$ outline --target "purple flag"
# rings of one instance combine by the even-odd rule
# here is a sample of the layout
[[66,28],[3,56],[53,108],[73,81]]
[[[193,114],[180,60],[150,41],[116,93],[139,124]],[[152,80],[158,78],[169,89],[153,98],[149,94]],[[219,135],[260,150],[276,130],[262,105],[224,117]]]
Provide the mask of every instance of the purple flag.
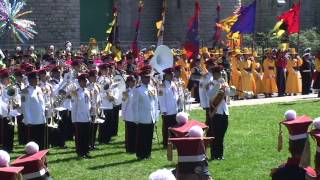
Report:
[[255,29],[255,25],[256,7],[256,0],[255,1],[246,7],[242,8],[239,16],[238,19],[233,26],[232,25],[231,31],[235,33],[235,32],[239,32],[243,34],[254,33]]

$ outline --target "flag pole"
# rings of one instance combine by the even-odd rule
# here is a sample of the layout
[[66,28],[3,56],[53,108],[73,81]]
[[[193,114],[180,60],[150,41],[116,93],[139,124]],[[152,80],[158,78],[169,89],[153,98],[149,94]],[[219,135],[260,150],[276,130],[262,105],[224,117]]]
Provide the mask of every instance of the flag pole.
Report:
[[[300,45],[300,28],[299,26],[299,30],[297,38],[297,50],[299,53]],[[301,6],[302,6],[301,0],[299,0],[300,11],[298,12],[300,13],[299,16],[299,25],[300,27],[301,19],[301,8],[302,10]]]

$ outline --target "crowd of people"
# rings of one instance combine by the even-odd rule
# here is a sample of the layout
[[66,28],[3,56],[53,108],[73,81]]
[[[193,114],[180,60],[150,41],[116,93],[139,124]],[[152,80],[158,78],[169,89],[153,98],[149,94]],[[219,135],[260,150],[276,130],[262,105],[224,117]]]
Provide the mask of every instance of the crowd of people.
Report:
[[[136,154],[137,159],[150,159],[152,151],[152,143],[155,125],[161,115],[163,121],[162,130],[163,148],[176,141],[170,137],[170,128],[181,125],[176,121],[178,112],[187,111],[186,104],[190,102],[189,92],[206,112],[207,136],[216,138],[209,146],[211,146],[211,160],[224,160],[223,142],[228,126],[228,97],[236,99],[257,98],[260,93],[269,98],[276,93],[280,96],[312,93],[310,88],[319,89],[320,85],[320,51],[314,58],[311,53],[311,49],[306,49],[301,58],[294,48],[286,50],[266,49],[261,57],[253,50],[249,48],[239,49],[215,49],[201,48],[199,55],[189,58],[185,51],[172,48],[173,67],[167,67],[158,73],[150,62],[154,59],[155,46],[146,48],[137,53],[132,51],[122,54],[99,51],[95,41],[91,41],[89,46],[82,45],[79,50],[74,50],[71,43],[67,41],[63,50],[56,50],[53,45],[48,46],[44,55],[37,54],[35,47],[31,46],[25,51],[19,46],[11,53],[6,50],[1,53],[0,88],[1,92],[0,105],[0,147],[8,152],[13,152],[14,127],[17,126],[18,141],[20,145],[33,141],[39,145],[39,149],[43,150],[53,147],[67,148],[64,141],[74,140],[77,154],[80,158],[91,158],[89,151],[96,149],[96,140],[100,144],[109,144],[114,136],[117,136],[120,112],[125,122],[125,144],[126,152]],[[195,163],[185,169],[195,169],[199,164]],[[206,166],[205,159],[197,160]]]

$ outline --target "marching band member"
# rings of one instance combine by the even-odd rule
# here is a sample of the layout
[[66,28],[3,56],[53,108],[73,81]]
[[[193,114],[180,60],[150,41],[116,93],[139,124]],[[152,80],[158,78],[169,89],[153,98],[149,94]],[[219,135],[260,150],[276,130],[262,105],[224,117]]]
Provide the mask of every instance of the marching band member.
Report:
[[312,49],[308,48],[304,51],[303,58],[303,62],[300,68],[301,75],[302,79],[302,95],[306,95],[310,93],[311,91],[311,86],[312,78],[313,68],[312,61],[311,50]]
[[[305,146],[309,146],[307,140],[308,142],[308,128],[312,122],[311,118],[304,116],[297,117],[295,110],[289,110],[285,112],[285,120],[281,122],[280,126],[281,128],[281,124],[285,125],[288,129],[289,133],[289,151],[291,155],[288,159],[286,163],[281,165],[277,168],[272,169],[270,174],[273,180],[295,179],[296,180],[304,180],[308,177],[312,177],[314,173],[312,169],[306,164],[303,162],[306,160],[310,160],[310,157],[302,157],[307,155],[310,156],[310,154],[305,154]],[[278,149],[280,151],[282,147],[282,143],[280,143]],[[280,128],[279,136],[282,132]]]
[[181,77],[182,73],[182,67],[180,65],[176,65],[174,68],[174,77],[173,81],[176,85],[178,93],[178,112],[181,112],[185,110],[184,104],[186,103],[185,92],[185,84]]
[[125,122],[125,142],[126,152],[129,153],[135,153],[136,151],[136,133],[137,125],[135,119],[133,119],[133,117],[134,111],[133,113],[134,107],[132,106],[135,106],[133,99],[134,93],[134,89],[136,84],[136,80],[134,76],[128,76],[126,82],[127,88],[126,92],[124,92],[122,104],[122,116]]
[[208,69],[208,73],[201,78],[199,87],[200,105],[206,112],[206,123],[210,122],[209,121],[209,98],[207,93],[208,93],[209,88],[212,88],[211,83],[212,85],[213,77],[211,71],[210,71],[211,69],[214,65],[214,60],[212,59],[208,59],[206,62],[206,68]]
[[278,90],[278,97],[280,97],[285,96],[286,84],[286,69],[288,61],[288,58],[286,56],[286,52],[282,50],[280,50],[276,53],[278,53],[276,56],[276,63],[275,61],[276,67],[276,79]]
[[164,80],[158,91],[159,100],[160,110],[162,114],[163,123],[162,124],[163,148],[167,148],[168,130],[168,128],[175,126],[177,122],[176,122],[175,118],[177,113],[178,113],[178,103],[177,105],[178,99],[178,91],[177,87],[173,81],[173,73],[174,69],[172,68],[168,68],[162,71],[166,74],[164,74]]
[[1,134],[2,140],[1,139],[2,144],[2,148],[9,152],[13,151],[14,130],[14,125],[15,121],[14,117],[12,113],[21,105],[18,104],[20,104],[17,99],[21,97],[17,95],[17,90],[14,83],[9,81],[10,73],[8,69],[2,69],[0,72],[1,83],[2,87],[1,106],[1,127],[2,127],[1,131],[2,135]]
[[[52,120],[51,118],[53,114],[53,107],[52,96],[53,92],[52,91],[52,87],[50,83],[49,85],[47,73],[47,68],[43,68],[39,70],[38,71],[40,81],[39,86],[41,89],[44,95],[45,107],[45,115],[47,120],[45,121],[49,122]],[[46,149],[49,148],[49,143],[47,138],[46,141],[45,147]],[[46,127],[46,132],[48,136],[48,127]]]
[[91,106],[90,98],[90,93],[87,88],[87,80],[88,74],[83,73],[78,76],[78,82],[80,87],[76,90],[71,92],[72,108],[71,112],[72,122],[74,123],[75,129],[75,140],[76,150],[77,154],[79,157],[90,158],[89,153],[90,124],[91,116],[90,112]]
[[[21,114],[16,117],[17,118],[18,140],[19,144],[22,145],[27,143],[27,129],[25,124],[23,120],[23,115],[21,111],[21,108],[22,107],[18,108],[18,112]],[[20,68],[16,68],[18,69],[14,69],[14,76],[16,81],[17,93],[21,98],[22,91],[26,86],[26,85],[24,81],[24,73],[22,69]]]
[[103,124],[100,125],[99,130],[99,143],[103,143],[108,144],[111,140],[112,135],[111,124],[110,122],[114,116],[113,107],[114,97],[112,93],[111,92],[112,84],[111,75],[109,71],[108,64],[102,64],[99,66],[99,70],[101,74],[98,80],[98,82],[100,86],[100,94],[101,104],[100,108],[102,111],[102,115],[105,117],[101,117],[105,120]]
[[286,86],[286,91],[287,95],[292,95],[290,94],[297,95],[297,93],[301,93],[302,89],[301,75],[299,69],[299,68],[302,64],[302,59],[298,56],[296,51],[295,48],[291,48],[290,51],[290,56],[289,54],[285,57],[288,58],[287,63],[287,73]]
[[36,71],[32,71],[27,74],[29,83],[29,86],[22,90],[22,95],[21,99],[22,103],[22,110],[24,118],[24,120],[27,125],[28,141],[35,141],[39,146],[42,151],[45,147],[45,140],[47,139],[45,131],[46,122],[45,111],[45,102],[44,95],[40,87],[39,88],[38,72]]
[[211,143],[211,159],[224,160],[224,137],[228,127],[228,120],[229,112],[228,105],[226,101],[226,97],[233,96],[235,92],[230,91],[228,84],[221,77],[222,66],[215,66],[217,67],[211,68],[211,70],[213,77],[213,86],[208,92],[208,97],[210,98],[209,103],[209,108],[210,106],[209,113],[209,135],[215,137],[214,143]]
[[10,156],[6,151],[0,150],[0,179],[5,180],[20,180],[21,178],[21,172],[23,168],[24,167],[9,167],[10,160]]
[[96,82],[97,76],[97,72],[95,69],[91,69],[88,73],[88,78],[89,82],[88,87],[88,91],[90,92],[91,102],[91,107],[90,111],[91,115],[90,136],[90,139],[89,144],[91,149],[95,149],[96,136],[98,125],[96,121],[95,121],[98,115],[100,106],[100,95],[99,97],[100,90]]
[[318,180],[320,177],[320,119],[319,117],[315,119],[314,119],[313,123],[314,129],[311,130],[310,134],[313,138],[314,139],[316,140],[316,151],[314,159],[316,175]]
[[21,171],[22,177],[22,179],[31,180],[48,180],[52,179],[48,170],[48,159],[46,155],[47,154],[49,150],[40,150],[39,152],[39,145],[34,142],[30,142],[26,144],[25,149],[25,155],[23,155],[19,157],[11,163],[12,166],[17,167],[23,167],[23,170]]
[[136,145],[137,143],[136,155],[138,159],[147,159],[151,157],[152,143],[153,136],[154,130],[154,125],[157,119],[158,115],[158,99],[156,89],[150,85],[151,73],[151,66],[147,65],[142,68],[140,73],[141,81],[141,85],[135,89],[134,98],[133,100],[134,104],[133,108],[134,116],[134,120],[138,123],[137,128],[137,140]]
[[204,73],[205,71],[201,66],[201,57],[197,57],[194,61],[194,66],[191,70],[191,74],[188,85],[188,89],[193,92],[193,96],[196,100],[196,102],[200,102],[199,91],[199,83],[201,76],[206,73]]
[[169,138],[169,141],[173,143],[176,146],[178,155],[178,162],[176,170],[176,176],[177,180],[212,180],[212,177],[209,171],[208,162],[206,152],[206,148],[211,142],[213,138],[211,137],[204,137],[204,131],[199,125],[195,125],[190,128],[186,137],[174,138]]
[[[113,95],[115,98],[113,102],[113,115],[110,121],[111,136],[117,136],[118,132],[119,120],[119,114],[121,106],[121,99],[117,99],[116,93],[119,93],[113,89]],[[114,76],[118,75],[122,76],[121,75],[122,72],[118,69],[114,68],[116,67],[115,61],[111,61],[108,63],[108,67],[109,77],[113,78]],[[115,82],[113,83],[117,83],[119,82]],[[118,92],[121,93],[123,92]],[[115,88],[117,88],[116,86]]]
[[273,56],[272,51],[273,50],[269,49],[268,50],[266,53],[266,58],[263,62],[264,75],[263,76],[264,92],[266,97],[271,97],[274,92],[275,94],[278,90],[276,82],[276,73],[275,56]]

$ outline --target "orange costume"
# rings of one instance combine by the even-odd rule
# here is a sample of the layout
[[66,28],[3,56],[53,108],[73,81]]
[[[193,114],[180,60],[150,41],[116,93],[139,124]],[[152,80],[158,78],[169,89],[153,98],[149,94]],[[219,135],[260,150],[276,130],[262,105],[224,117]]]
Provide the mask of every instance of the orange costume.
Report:
[[276,82],[276,72],[275,61],[271,59],[267,58],[266,58],[263,63],[264,74],[263,77],[264,93],[269,93],[267,94],[276,93],[278,90]]
[[232,56],[231,59],[231,73],[230,84],[231,86],[235,86],[237,90],[238,89],[241,89],[241,77],[240,66],[239,68],[240,64],[240,63],[237,57],[236,56]]
[[181,79],[182,79],[184,83],[184,87],[187,88],[189,79],[190,77],[190,64],[186,62],[185,62],[183,58],[180,58],[176,63],[176,65],[178,65],[182,67],[181,70]]
[[287,64],[287,69],[288,73],[286,83],[286,93],[290,94],[293,93],[301,93],[302,89],[302,86],[301,75],[299,71],[299,67],[301,66],[303,62],[301,58],[296,58],[289,60]]
[[242,84],[241,90],[243,91],[254,92],[252,93],[256,94],[256,84],[253,75],[253,61],[249,59],[241,61],[240,63],[241,81],[241,86]]
[[256,86],[256,94],[259,94],[264,93],[263,84],[262,78],[263,76],[262,68],[260,63],[256,61],[253,64],[253,75],[255,80]]

